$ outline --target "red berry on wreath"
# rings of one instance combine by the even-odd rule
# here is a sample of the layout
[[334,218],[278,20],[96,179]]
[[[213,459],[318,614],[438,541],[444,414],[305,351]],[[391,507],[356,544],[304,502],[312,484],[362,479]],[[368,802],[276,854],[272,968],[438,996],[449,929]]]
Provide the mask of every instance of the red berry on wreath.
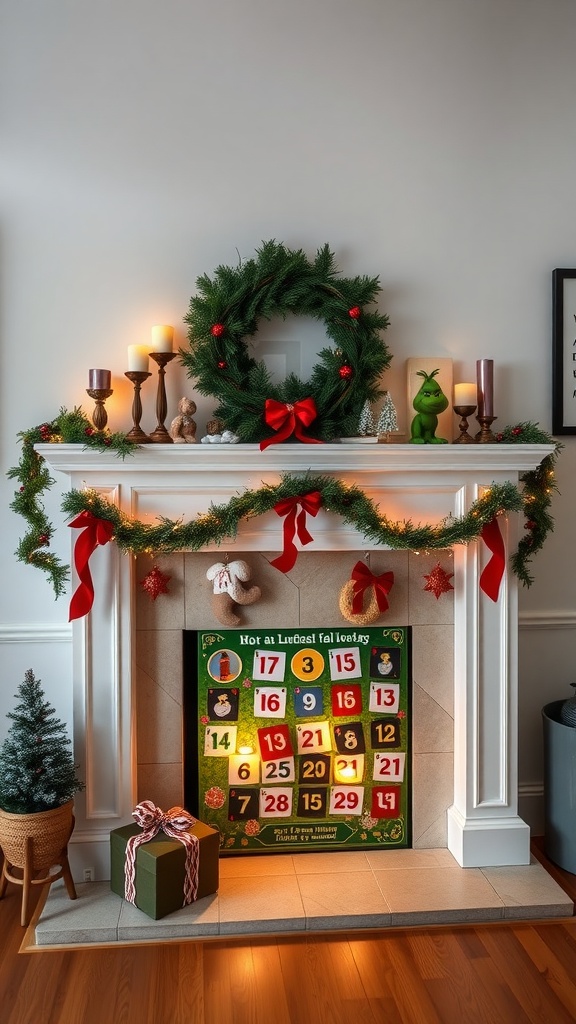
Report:
[[518,427],[512,428],[512,432],[513,436],[520,436],[522,433],[522,428]]
[[353,319],[357,319],[359,318],[361,314],[361,310],[359,306],[355,306],[348,310],[348,312],[349,316]]
[[345,380],[349,380],[353,375],[353,370],[351,366],[347,364],[340,367],[338,372],[341,379]]
[[219,370],[223,370],[227,369],[228,365],[227,361],[223,359],[217,361],[217,366]]
[[524,528],[527,530],[533,530],[537,527],[537,523],[533,520],[526,520]]
[[85,430],[85,435],[88,436],[92,436],[94,432],[94,429],[90,427],[87,427]]
[[225,326],[221,323],[215,323],[210,330],[213,337],[219,337],[223,334],[225,330]]
[[47,546],[49,542],[49,538],[47,534],[41,534],[38,539],[38,543],[43,546]]

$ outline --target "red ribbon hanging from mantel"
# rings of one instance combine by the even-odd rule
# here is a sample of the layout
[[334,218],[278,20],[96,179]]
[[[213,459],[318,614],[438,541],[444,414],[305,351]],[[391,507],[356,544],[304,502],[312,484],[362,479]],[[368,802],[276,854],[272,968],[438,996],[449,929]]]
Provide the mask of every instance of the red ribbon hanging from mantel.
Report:
[[263,450],[270,445],[280,443],[285,440],[293,434],[299,440],[306,443],[320,444],[324,442],[307,436],[303,432],[317,417],[316,404],[312,398],[306,398],[293,404],[279,402],[273,399],[266,399],[264,417],[266,424],[278,432],[274,436],[260,442],[260,449]]
[[175,806],[164,812],[151,801],[144,801],[137,805],[132,815],[143,831],[128,839],[126,847],[125,874],[125,897],[128,902],[135,903],[135,866],[137,847],[150,841],[161,830],[170,838],[180,841],[186,849],[185,873],[183,891],[183,907],[196,899],[198,887],[199,853],[199,838],[188,831],[195,823],[196,819],[180,806]]
[[504,543],[497,518],[495,516],[491,521],[483,526],[481,533],[482,539],[490,551],[492,556],[482,571],[479,582],[481,590],[494,602],[498,600],[500,585],[504,574],[506,561]]
[[[294,540],[296,533],[302,545],[310,543],[313,539],[306,527],[306,518],[307,512],[315,518],[323,502],[320,491],[314,491],[307,494],[281,500],[273,507],[277,514],[285,517],[283,532],[283,551],[281,555],[269,563],[286,574],[295,564],[298,552]],[[298,514],[298,505],[302,508]]]
[[389,606],[387,597],[394,583],[394,573],[390,571],[377,575],[373,574],[364,562],[358,561],[352,569],[351,577],[354,582],[352,608],[353,614],[361,614],[363,610],[363,597],[367,587],[373,587],[378,608],[381,613],[385,612]]
[[69,621],[82,617],[90,611],[94,600],[94,592],[92,579],[89,567],[89,559],[95,549],[98,545],[103,545],[110,541],[114,532],[114,526],[109,520],[97,518],[89,510],[84,510],[68,525],[72,528],[78,528],[84,530],[77,539],[74,550],[74,563],[80,581],[70,603]]

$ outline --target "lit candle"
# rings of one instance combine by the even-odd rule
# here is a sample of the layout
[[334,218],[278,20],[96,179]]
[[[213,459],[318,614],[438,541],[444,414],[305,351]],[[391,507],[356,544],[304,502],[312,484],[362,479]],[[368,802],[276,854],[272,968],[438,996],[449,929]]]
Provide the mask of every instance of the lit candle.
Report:
[[489,359],[481,359],[476,362],[477,374],[478,398],[478,416],[494,417],[493,407],[493,360]]
[[111,384],[111,371],[106,369],[89,369],[89,390],[110,390]]
[[128,348],[128,371],[137,372],[148,372],[149,358],[148,354],[149,350],[148,346],[136,345],[130,345]]
[[152,342],[152,352],[172,352],[173,348],[174,327],[167,325],[156,325],[151,328]]
[[460,383],[454,385],[454,407],[463,406],[477,406],[477,385],[474,383]]

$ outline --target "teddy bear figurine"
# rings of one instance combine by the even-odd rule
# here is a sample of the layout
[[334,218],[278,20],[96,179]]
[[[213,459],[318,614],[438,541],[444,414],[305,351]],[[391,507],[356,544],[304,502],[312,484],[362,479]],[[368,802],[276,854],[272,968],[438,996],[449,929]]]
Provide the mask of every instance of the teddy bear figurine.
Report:
[[179,401],[178,406],[179,414],[172,420],[169,431],[170,436],[175,444],[191,444],[196,443],[196,431],[197,427],[193,415],[196,411],[197,407],[194,401],[183,396]]

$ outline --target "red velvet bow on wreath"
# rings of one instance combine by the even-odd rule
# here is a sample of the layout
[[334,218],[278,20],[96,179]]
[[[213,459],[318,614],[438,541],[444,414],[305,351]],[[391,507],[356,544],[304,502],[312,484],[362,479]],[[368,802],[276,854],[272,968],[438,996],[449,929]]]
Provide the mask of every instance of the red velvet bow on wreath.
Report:
[[299,440],[306,443],[318,444],[324,443],[317,439],[306,436],[303,432],[317,417],[316,404],[312,398],[306,398],[293,403],[285,403],[270,399],[266,399],[264,417],[266,424],[278,432],[275,435],[260,442],[260,449],[263,450],[273,444],[281,443],[293,434]]

